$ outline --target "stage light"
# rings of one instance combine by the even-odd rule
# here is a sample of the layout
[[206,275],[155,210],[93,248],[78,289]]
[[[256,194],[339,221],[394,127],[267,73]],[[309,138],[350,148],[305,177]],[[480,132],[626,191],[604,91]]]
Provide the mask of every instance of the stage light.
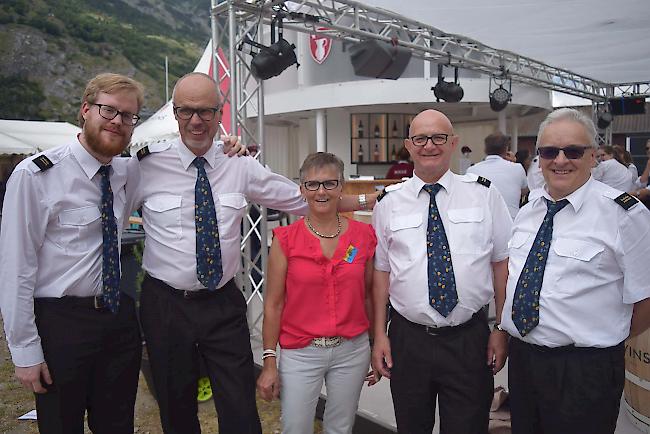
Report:
[[[283,19],[287,15],[283,12],[278,10],[271,23],[271,45],[268,47],[252,40],[246,35],[239,47],[240,52],[245,42],[250,45],[259,49],[261,51],[250,53],[253,58],[251,62],[251,73],[257,80],[265,80],[279,75],[290,66],[294,64],[299,68],[295,51],[295,45],[290,43],[283,38]],[[276,43],[276,22],[278,31]]]
[[603,130],[607,129],[613,120],[613,115],[608,111],[603,111],[599,113],[597,121],[597,127],[602,130]]
[[464,91],[458,82],[458,67],[454,67],[454,82],[445,82],[442,71],[444,66],[438,63],[438,81],[436,85],[430,88],[432,89],[438,103],[441,99],[446,102],[457,102],[461,101],[464,95]]
[[[511,88],[512,82],[510,78],[509,83],[509,90],[505,89],[503,85],[508,79],[505,71],[502,71],[500,76],[490,76],[489,93],[489,101],[491,109],[496,112],[504,110],[512,98]],[[492,91],[492,85],[493,81],[496,86],[498,83],[498,87]]]

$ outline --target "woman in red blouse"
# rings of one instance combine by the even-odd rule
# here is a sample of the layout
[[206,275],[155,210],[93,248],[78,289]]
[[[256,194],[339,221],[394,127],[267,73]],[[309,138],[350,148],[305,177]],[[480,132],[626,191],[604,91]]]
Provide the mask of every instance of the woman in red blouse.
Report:
[[[351,433],[361,389],[369,367],[370,353],[368,336],[372,263],[376,242],[372,226],[339,216],[337,209],[342,194],[343,162],[333,154],[320,152],[308,156],[300,169],[301,192],[309,207],[307,216],[291,225],[275,229],[269,257],[264,305],[263,340],[263,369],[257,383],[260,394],[266,401],[281,396],[283,434],[312,434],[315,410],[324,380],[328,390],[324,418],[324,433]],[[277,368],[275,351],[278,341],[281,348]],[[369,382],[374,383],[374,377],[369,375]]]

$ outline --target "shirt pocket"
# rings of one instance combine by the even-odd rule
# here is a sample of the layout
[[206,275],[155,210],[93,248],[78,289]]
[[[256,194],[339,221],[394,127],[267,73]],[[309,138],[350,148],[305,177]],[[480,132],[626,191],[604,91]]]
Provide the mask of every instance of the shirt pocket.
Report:
[[445,229],[452,254],[454,253],[471,254],[482,254],[487,248],[487,235],[486,226],[483,222],[485,217],[483,208],[464,208],[462,209],[450,209],[447,213],[449,224]]
[[390,255],[397,258],[407,258],[411,261],[418,256],[418,252],[422,252],[419,248],[425,249],[426,243],[424,235],[427,229],[421,229],[424,220],[422,214],[411,214],[403,215],[396,212],[391,217],[389,223],[389,227],[391,234],[388,244],[388,250]]
[[248,203],[245,196],[239,193],[218,194],[219,212],[218,210],[219,232],[220,239],[227,240],[238,238],[240,235],[240,226],[243,215],[245,214]]
[[169,237],[177,239],[181,238],[182,233],[181,220],[181,212],[182,196],[170,195],[157,195],[149,198],[144,202],[145,212],[145,220],[147,225],[157,232]]
[[101,240],[101,213],[98,206],[93,205],[74,209],[69,209],[61,211],[58,216],[58,225],[59,227],[54,236],[57,244],[67,250],[70,249],[72,252],[79,253],[86,251],[95,243]]
[[581,287],[590,287],[595,280],[595,276],[598,272],[601,254],[605,250],[604,246],[592,242],[576,239],[560,238],[552,241],[551,248],[553,252],[557,257],[557,268],[554,267],[553,274],[555,284],[552,288],[552,291],[562,293],[569,293],[574,291],[572,282],[581,281]]

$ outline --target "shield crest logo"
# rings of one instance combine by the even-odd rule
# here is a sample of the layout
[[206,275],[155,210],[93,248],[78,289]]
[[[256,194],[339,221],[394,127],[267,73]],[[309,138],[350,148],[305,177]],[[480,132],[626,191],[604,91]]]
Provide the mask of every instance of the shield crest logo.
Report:
[[[321,34],[312,34],[309,36],[310,48],[310,53],[312,58],[316,63],[321,64],[326,60],[329,55],[331,50],[332,40],[328,37]],[[322,27],[316,30],[329,30]]]

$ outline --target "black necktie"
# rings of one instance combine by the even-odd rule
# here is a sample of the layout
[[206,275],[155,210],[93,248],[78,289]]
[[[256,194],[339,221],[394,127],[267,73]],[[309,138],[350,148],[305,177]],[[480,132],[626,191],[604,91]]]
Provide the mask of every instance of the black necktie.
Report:
[[102,291],[102,297],[104,305],[113,313],[117,313],[119,309],[120,293],[119,289],[120,279],[120,271],[117,228],[113,208],[113,194],[110,182],[110,165],[105,165],[100,167],[99,172],[101,176],[101,215],[103,242],[102,254],[103,258],[102,277],[103,284]]
[[554,215],[568,204],[568,200],[564,199],[558,202],[553,202],[546,199],[547,211],[524,265],[515,289],[512,308],[512,316],[513,322],[523,337],[539,324],[539,301],[546,264],[552,238]]
[[192,164],[197,168],[197,178],[195,186],[195,212],[196,246],[197,276],[199,281],[210,290],[215,290],[223,275],[218,227],[213,196],[209,180],[205,171],[204,165],[206,161],[203,157],[196,157]]
[[429,304],[446,318],[458,303],[458,295],[456,289],[455,279],[449,246],[444,227],[434,198],[441,188],[441,184],[427,184],[422,188],[430,194],[430,203],[428,213],[427,242],[428,275],[429,297]]

